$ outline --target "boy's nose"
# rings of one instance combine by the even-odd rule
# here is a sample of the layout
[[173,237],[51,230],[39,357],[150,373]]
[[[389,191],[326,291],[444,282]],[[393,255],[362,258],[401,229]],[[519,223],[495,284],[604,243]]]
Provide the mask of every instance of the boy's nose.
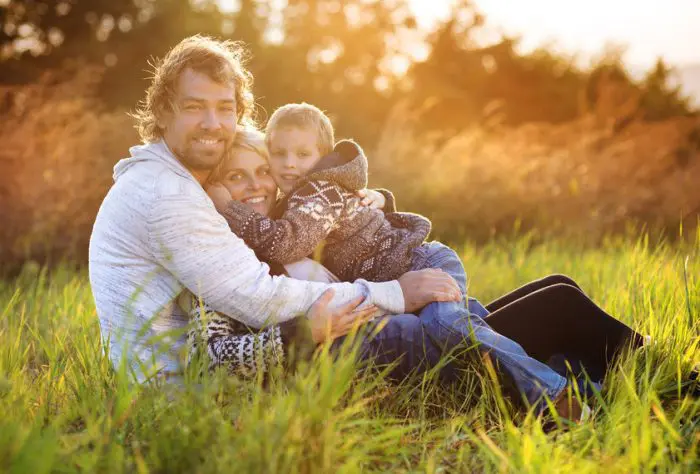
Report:
[[285,161],[285,167],[288,168],[296,168],[296,160],[293,154],[288,154]]

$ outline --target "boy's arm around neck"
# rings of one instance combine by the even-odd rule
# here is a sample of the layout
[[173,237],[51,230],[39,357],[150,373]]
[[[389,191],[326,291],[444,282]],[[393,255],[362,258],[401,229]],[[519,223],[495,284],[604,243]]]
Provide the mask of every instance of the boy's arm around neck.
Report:
[[279,219],[273,219],[256,212],[240,202],[231,201],[227,207],[222,210],[222,214],[233,232],[240,237],[264,260],[281,264],[293,263],[312,254],[328,235],[341,215],[345,201],[342,188],[332,183],[324,181],[310,181],[294,192],[287,202],[288,207]]

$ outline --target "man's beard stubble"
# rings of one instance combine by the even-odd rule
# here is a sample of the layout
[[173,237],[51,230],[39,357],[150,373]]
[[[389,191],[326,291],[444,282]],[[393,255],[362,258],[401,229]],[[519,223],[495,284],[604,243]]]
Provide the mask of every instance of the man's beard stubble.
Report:
[[199,171],[212,171],[222,162],[233,147],[233,137],[229,138],[223,138],[224,142],[223,149],[221,152],[210,153],[194,150],[192,144],[200,137],[195,137],[187,141],[187,146],[183,149],[173,150],[182,163],[190,170]]

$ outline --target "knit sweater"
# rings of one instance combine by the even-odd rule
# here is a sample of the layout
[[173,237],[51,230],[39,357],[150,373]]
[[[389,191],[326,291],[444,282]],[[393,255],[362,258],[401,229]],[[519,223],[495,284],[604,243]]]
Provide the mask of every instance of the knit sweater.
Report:
[[131,157],[121,161],[115,166],[114,181],[99,210],[90,240],[89,257],[90,280],[103,340],[110,343],[110,357],[117,367],[124,360],[141,381],[159,371],[179,372],[184,362],[187,316],[174,301],[185,288],[205,300],[211,309],[237,320],[252,328],[259,328],[269,322],[282,322],[305,314],[314,301],[328,288],[336,290],[331,306],[339,305],[359,296],[366,296],[366,304],[374,304],[393,315],[404,311],[403,293],[398,282],[376,283],[365,282],[327,284],[295,280],[282,276],[270,277],[268,265],[260,262],[251,249],[231,231],[199,183],[171,152],[163,142],[130,148]]
[[241,237],[263,260],[285,264],[313,254],[320,255],[322,264],[344,281],[361,278],[373,281],[389,281],[410,270],[413,250],[423,243],[430,231],[430,220],[417,214],[393,212],[387,213],[361,205],[355,192],[367,186],[367,160],[360,146],[348,139],[337,143],[332,153],[323,157],[318,164],[276,207],[272,214],[276,219],[259,214],[240,202],[231,202],[222,212],[232,231]]

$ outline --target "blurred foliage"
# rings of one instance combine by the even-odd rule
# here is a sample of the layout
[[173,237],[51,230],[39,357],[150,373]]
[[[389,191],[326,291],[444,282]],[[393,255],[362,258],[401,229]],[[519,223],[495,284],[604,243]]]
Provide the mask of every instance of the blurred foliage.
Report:
[[[436,219],[438,233],[452,232],[456,225],[473,229],[471,222],[483,223],[482,229],[500,229],[520,218],[535,225],[534,212],[543,210],[535,197],[551,199],[553,189],[581,188],[567,167],[587,167],[589,174],[625,180],[630,169],[666,166],[667,174],[697,180],[697,149],[700,138],[689,103],[672,84],[674,72],[662,59],[638,82],[626,72],[620,51],[607,51],[586,70],[573,59],[542,49],[526,54],[519,53],[518,38],[504,37],[487,45],[479,39],[489,22],[467,1],[456,2],[451,16],[427,33],[420,30],[406,0],[289,0],[285,1],[237,0],[229,12],[212,0],[0,0],[0,141],[0,207],[5,225],[0,231],[0,257],[4,263],[56,255],[84,256],[92,217],[110,182],[110,167],[138,140],[125,114],[142,98],[149,79],[149,64],[186,36],[198,33],[244,41],[250,52],[261,124],[275,107],[294,100],[314,103],[329,113],[340,137],[353,136],[370,152],[371,183],[393,186],[407,210],[423,211]],[[607,189],[623,189],[611,178],[583,201],[574,196],[558,211],[568,223],[589,218],[575,213],[583,203],[599,198],[605,209],[636,208],[655,199],[637,200],[620,192],[604,195]],[[620,216],[677,223],[679,212],[697,212],[697,202],[682,197],[660,210],[652,205],[647,211],[621,212]],[[628,159],[611,173],[609,147],[638,142],[655,120],[665,132],[650,135],[661,142],[644,142],[658,153],[645,155],[627,145]],[[501,157],[479,154],[463,144],[464,137],[476,133],[493,146],[535,126],[519,146],[500,149]],[[521,171],[535,166],[541,174],[562,182],[529,194],[510,178],[513,167]],[[468,186],[479,186],[474,208],[448,206],[435,196],[448,191],[452,197]],[[648,182],[657,194],[684,188],[670,179],[663,188]],[[598,227],[608,231],[622,220],[601,220]],[[561,166],[560,154],[576,154],[576,158]],[[479,161],[480,174],[462,172]],[[588,122],[594,117],[595,127],[581,131],[579,124]],[[561,132],[556,144],[538,143]],[[502,179],[477,180],[502,173]],[[450,181],[451,190],[439,183]]]
[[[149,58],[162,56],[169,48],[188,35],[199,33],[244,41],[252,53],[250,67],[256,79],[255,89],[264,121],[267,112],[284,103],[304,100],[318,105],[331,113],[341,135],[352,135],[366,143],[373,144],[391,106],[408,92],[415,107],[423,109],[426,128],[457,129],[488,116],[513,125],[530,121],[560,122],[572,119],[595,102],[595,93],[600,77],[604,75],[643,95],[640,106],[646,119],[660,119],[689,113],[689,103],[669,82],[674,72],[661,60],[638,84],[626,73],[619,54],[607,54],[588,71],[581,70],[571,58],[561,57],[542,49],[526,55],[517,53],[518,39],[506,37],[488,46],[477,40],[488,21],[467,1],[456,2],[451,16],[424,39],[406,0],[375,1],[357,0],[291,0],[284,2],[236,0],[233,12],[222,11],[216,0],[0,0],[0,53],[3,83],[20,84],[34,81],[44,70],[58,68],[75,61],[109,66],[100,85],[98,97],[109,107],[134,107],[146,87]],[[424,61],[410,61],[412,51],[425,45],[429,54]]]

